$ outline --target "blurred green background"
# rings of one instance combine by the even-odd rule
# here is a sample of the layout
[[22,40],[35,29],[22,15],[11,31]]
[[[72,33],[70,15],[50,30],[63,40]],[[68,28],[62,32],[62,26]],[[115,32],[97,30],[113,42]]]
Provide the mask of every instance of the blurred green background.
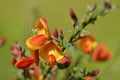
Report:
[[[69,15],[69,9],[72,7],[76,13],[79,19],[81,19],[84,14],[85,16],[86,10],[86,5],[87,3],[91,3],[98,2],[103,3],[104,0],[72,0],[74,1],[68,0],[0,0],[0,38],[2,37],[6,37],[7,41],[3,46],[0,46],[0,80],[14,80],[14,76],[16,76],[16,74],[13,67],[10,62],[11,56],[11,55],[9,51],[9,46],[13,44],[15,40],[18,40],[19,41],[21,45],[25,46],[24,41],[25,43],[25,39],[31,34],[29,32],[31,28],[35,27],[35,23],[37,19],[41,17],[45,17],[48,23],[51,32],[56,26],[58,29],[62,29],[64,31],[69,28],[72,28],[72,21]],[[89,25],[88,29],[90,33],[94,35],[98,41],[104,43],[107,47],[112,53],[113,56],[112,59],[107,62],[103,63],[92,63],[86,62],[82,65],[85,66],[86,66],[89,71],[89,69],[91,70],[95,68],[101,69],[100,70],[100,75],[99,73],[100,80],[118,80],[120,79],[119,75],[120,75],[120,37],[120,8],[117,9],[111,12],[107,15],[98,19],[94,25]],[[120,6],[120,0],[111,0],[112,3],[116,5]],[[68,35],[67,32],[66,35]]]

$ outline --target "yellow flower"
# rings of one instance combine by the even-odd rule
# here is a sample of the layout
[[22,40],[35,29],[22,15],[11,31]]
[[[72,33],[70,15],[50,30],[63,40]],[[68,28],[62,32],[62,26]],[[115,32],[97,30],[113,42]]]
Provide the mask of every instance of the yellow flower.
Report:
[[40,34],[44,34],[48,37],[46,38],[50,38],[50,35],[47,23],[45,19],[46,18],[40,18],[36,23],[37,34],[39,35]]
[[53,55],[55,57],[56,61],[58,61],[64,57],[64,56],[61,49],[55,42],[51,41],[48,42],[44,45],[42,46],[39,53],[40,57],[44,60],[46,60],[46,59],[49,55]]

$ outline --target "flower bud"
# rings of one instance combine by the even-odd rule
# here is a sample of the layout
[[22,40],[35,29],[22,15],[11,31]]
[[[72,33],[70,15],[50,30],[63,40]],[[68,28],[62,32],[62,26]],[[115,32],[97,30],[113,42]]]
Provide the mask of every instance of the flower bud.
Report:
[[88,72],[88,75],[92,77],[93,77],[99,74],[99,70],[97,69],[95,70],[91,71],[93,72]]
[[18,49],[22,48],[21,47],[18,42],[19,41],[15,41],[14,44],[14,46]]
[[69,67],[70,63],[71,63],[70,59],[69,59],[65,57],[64,57],[60,60],[59,60],[57,64],[58,68],[63,69]]
[[14,47],[15,46],[10,46],[10,49],[9,47],[11,54],[12,52],[12,55],[16,56],[21,57],[21,51]]
[[111,3],[110,5],[110,0],[105,0],[104,5],[105,8],[108,9],[112,8]]
[[58,38],[58,30],[55,28],[52,35],[54,36],[52,37]]
[[6,37],[5,39],[4,37],[0,39],[0,46],[4,44],[6,41]]
[[54,66],[56,63],[56,59],[54,55],[48,55],[46,59],[47,64],[50,66]]
[[11,59],[11,63],[14,65],[17,61],[15,57],[12,57]]
[[69,12],[71,17],[75,23],[79,20],[78,19],[73,9],[71,8]]

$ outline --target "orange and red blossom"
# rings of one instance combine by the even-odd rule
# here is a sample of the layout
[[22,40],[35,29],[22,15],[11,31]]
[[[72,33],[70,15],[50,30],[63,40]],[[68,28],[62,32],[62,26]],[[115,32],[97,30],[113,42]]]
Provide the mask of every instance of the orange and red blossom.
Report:
[[[48,58],[49,55],[52,55],[52,57],[54,56],[54,58],[53,58],[54,60],[51,60],[51,61],[56,61],[56,62],[58,61],[64,57],[64,55],[63,56],[62,49],[54,41],[50,41],[43,45],[42,47],[40,48],[39,54],[42,59],[45,60]],[[50,59],[52,59],[51,57]],[[55,60],[56,59],[56,60]]]
[[54,29],[52,34],[54,38],[58,38],[59,34],[58,36],[58,31],[56,27],[55,29]]
[[34,58],[32,57],[25,57],[27,58],[22,58],[15,63],[15,65],[18,69],[22,69],[27,68],[32,64],[34,63]]
[[87,35],[82,38],[83,39],[78,40],[78,45],[80,48],[82,50],[86,53],[92,53],[94,49],[97,45],[97,43],[95,39],[92,35]]
[[37,34],[40,35],[38,34],[43,34],[47,36],[47,38],[50,38],[50,34],[47,23],[45,19],[46,18],[42,18],[38,19],[38,21],[36,23]]
[[103,44],[99,44],[94,51],[92,55],[92,60],[95,61],[104,61],[108,60],[111,56],[111,52],[110,52],[107,50],[105,45]]

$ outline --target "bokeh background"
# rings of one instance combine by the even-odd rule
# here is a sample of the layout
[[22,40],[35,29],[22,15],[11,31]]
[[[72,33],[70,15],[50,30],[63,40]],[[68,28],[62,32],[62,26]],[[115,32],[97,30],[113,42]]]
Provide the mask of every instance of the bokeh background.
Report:
[[[14,76],[16,76],[16,72],[10,62],[11,56],[10,52],[9,51],[9,46],[12,45],[17,39],[20,43],[20,44],[26,47],[24,43],[26,38],[30,35],[29,30],[35,27],[35,21],[41,17],[45,17],[48,23],[51,32],[55,27],[64,31],[65,31],[70,28],[72,28],[72,21],[70,18],[69,13],[69,9],[72,7],[76,13],[79,19],[81,19],[84,14],[85,16],[86,10],[86,4],[89,3],[95,3],[93,2],[103,3],[104,0],[0,0],[0,38],[2,37],[6,37],[7,41],[3,46],[0,46],[0,80],[14,80]],[[83,62],[85,63],[81,65],[84,66],[86,66],[88,70],[92,70],[92,69],[96,68],[100,69],[100,75],[99,73],[100,80],[118,80],[120,79],[119,75],[120,77],[120,8],[110,12],[108,15],[99,18],[94,25],[92,25],[90,24],[87,28],[88,31],[92,34],[93,34],[97,41],[104,43],[107,47],[112,53],[113,57],[108,61],[103,63],[97,62],[99,63],[95,63]],[[120,0],[111,0],[112,3],[116,5],[120,6]],[[67,32],[65,35],[67,35],[69,36]]]

